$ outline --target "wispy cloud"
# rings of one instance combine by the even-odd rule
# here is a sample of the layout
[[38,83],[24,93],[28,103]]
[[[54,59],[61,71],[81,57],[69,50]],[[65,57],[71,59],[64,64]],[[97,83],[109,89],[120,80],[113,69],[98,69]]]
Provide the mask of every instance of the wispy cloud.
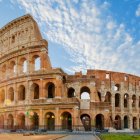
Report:
[[139,4],[135,14],[136,14],[137,18],[138,17],[140,16],[140,4]]
[[[18,4],[28,12],[32,14],[36,19],[40,25],[43,29],[42,31],[46,36],[50,40],[57,43],[62,44],[67,51],[71,56],[70,60],[75,62],[76,66],[70,66],[69,68],[65,68],[77,71],[84,69],[94,68],[99,69],[105,69],[109,70],[122,71],[130,73],[140,74],[139,70],[140,68],[140,56],[139,54],[140,50],[139,45],[140,47],[140,42],[134,42],[133,38],[130,34],[126,32],[125,25],[122,23],[120,24],[111,17],[108,9],[110,5],[109,3],[105,2],[102,3],[95,0],[69,0],[65,1],[61,0],[30,0],[17,0]],[[135,14],[139,15],[138,13]]]

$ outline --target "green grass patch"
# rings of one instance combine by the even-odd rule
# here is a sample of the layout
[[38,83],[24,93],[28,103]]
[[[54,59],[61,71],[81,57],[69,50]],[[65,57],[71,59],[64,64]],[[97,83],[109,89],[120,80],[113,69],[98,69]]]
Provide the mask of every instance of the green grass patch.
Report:
[[139,135],[135,135],[123,134],[101,134],[100,136],[101,140],[140,140],[140,136]]

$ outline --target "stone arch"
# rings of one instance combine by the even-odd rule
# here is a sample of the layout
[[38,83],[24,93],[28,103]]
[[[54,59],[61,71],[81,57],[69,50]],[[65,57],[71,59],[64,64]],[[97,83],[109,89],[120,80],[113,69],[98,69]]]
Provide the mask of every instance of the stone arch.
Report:
[[137,118],[135,117],[133,117],[133,129],[137,129]]
[[132,95],[132,107],[136,107],[136,95]]
[[54,98],[55,96],[55,84],[51,82],[50,82],[48,83],[47,83],[45,87],[46,91],[47,98]]
[[39,115],[35,112],[32,113],[34,114],[30,117],[31,121],[31,129],[38,129],[39,127]]
[[95,118],[95,121],[96,125],[95,125],[97,129],[101,130],[104,129],[104,115],[102,114],[97,114]]
[[41,59],[39,55],[34,55],[33,58],[33,70],[36,71],[40,70],[41,68]]
[[12,87],[10,87],[8,91],[8,100],[12,101],[10,102],[14,101],[14,88]]
[[62,129],[65,130],[72,130],[72,117],[71,113],[67,112],[64,112],[62,113],[60,118],[61,118]]
[[120,107],[120,95],[121,94],[117,93],[115,95],[115,107]]
[[14,118],[12,114],[9,114],[7,120],[7,128],[9,129],[13,129],[14,127]]
[[25,114],[23,113],[19,113],[21,114],[18,114],[17,118],[18,124],[18,129],[25,129]]
[[107,92],[105,96],[105,102],[107,102],[111,103],[111,93],[109,92]]
[[20,73],[26,73],[27,71],[27,62],[26,57],[25,59],[24,57],[20,59],[19,65],[19,69]]
[[9,70],[10,68],[10,73],[13,74],[17,73],[16,72],[16,63],[13,59],[10,63]]
[[120,84],[115,84],[114,89],[116,91],[120,91]]
[[55,130],[55,117],[54,113],[50,112],[49,112],[45,114],[45,125],[47,130]]
[[0,93],[0,103],[4,103],[5,99],[5,90],[3,88]]
[[124,108],[128,108],[129,98],[129,96],[126,92],[124,95]]
[[80,117],[82,123],[85,130],[86,131],[91,131],[91,119],[89,115],[87,114],[82,114]]
[[128,116],[126,114],[124,117],[124,128],[128,128],[129,122]]
[[0,129],[4,129],[4,115],[0,115]]
[[90,99],[90,89],[86,86],[85,86],[81,88],[80,91],[80,98],[83,99]]
[[39,89],[39,85],[37,83],[33,83],[31,87],[32,97],[32,99],[39,99],[39,91],[40,93]]
[[71,87],[67,89],[69,90],[68,91],[67,96],[68,98],[75,97],[75,89]]
[[20,85],[18,89],[18,100],[22,100],[20,101],[25,100],[26,94],[25,86],[24,85]]
[[121,130],[121,118],[118,114],[117,116],[116,114],[114,124],[115,129],[119,130],[120,128]]

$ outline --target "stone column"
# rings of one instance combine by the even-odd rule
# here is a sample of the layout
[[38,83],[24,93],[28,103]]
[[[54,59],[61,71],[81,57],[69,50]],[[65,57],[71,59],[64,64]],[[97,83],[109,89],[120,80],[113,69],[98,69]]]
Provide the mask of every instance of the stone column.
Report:
[[132,115],[129,115],[129,128],[132,129],[133,129],[133,119]]
[[40,111],[38,115],[39,115],[39,128],[44,128],[44,122],[43,109],[40,109]]
[[55,130],[59,130],[59,127],[61,127],[61,121],[59,113],[59,107],[56,107],[55,110],[56,110],[55,117]]

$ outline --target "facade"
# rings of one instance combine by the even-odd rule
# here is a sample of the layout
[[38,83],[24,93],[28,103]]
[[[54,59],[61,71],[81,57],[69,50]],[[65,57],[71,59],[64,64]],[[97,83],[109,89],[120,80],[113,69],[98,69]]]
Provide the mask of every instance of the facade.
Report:
[[59,68],[52,68],[48,53],[48,42],[42,38],[42,37],[37,24],[33,18],[29,15],[25,15],[12,21],[0,29],[0,102],[0,129],[33,129],[44,128],[48,130],[81,130],[90,131],[94,127],[98,129],[110,128],[115,129],[139,129],[140,125],[140,77],[124,73],[101,70],[87,70],[87,74],[85,76],[80,72],[76,72],[75,75],[69,75]]

